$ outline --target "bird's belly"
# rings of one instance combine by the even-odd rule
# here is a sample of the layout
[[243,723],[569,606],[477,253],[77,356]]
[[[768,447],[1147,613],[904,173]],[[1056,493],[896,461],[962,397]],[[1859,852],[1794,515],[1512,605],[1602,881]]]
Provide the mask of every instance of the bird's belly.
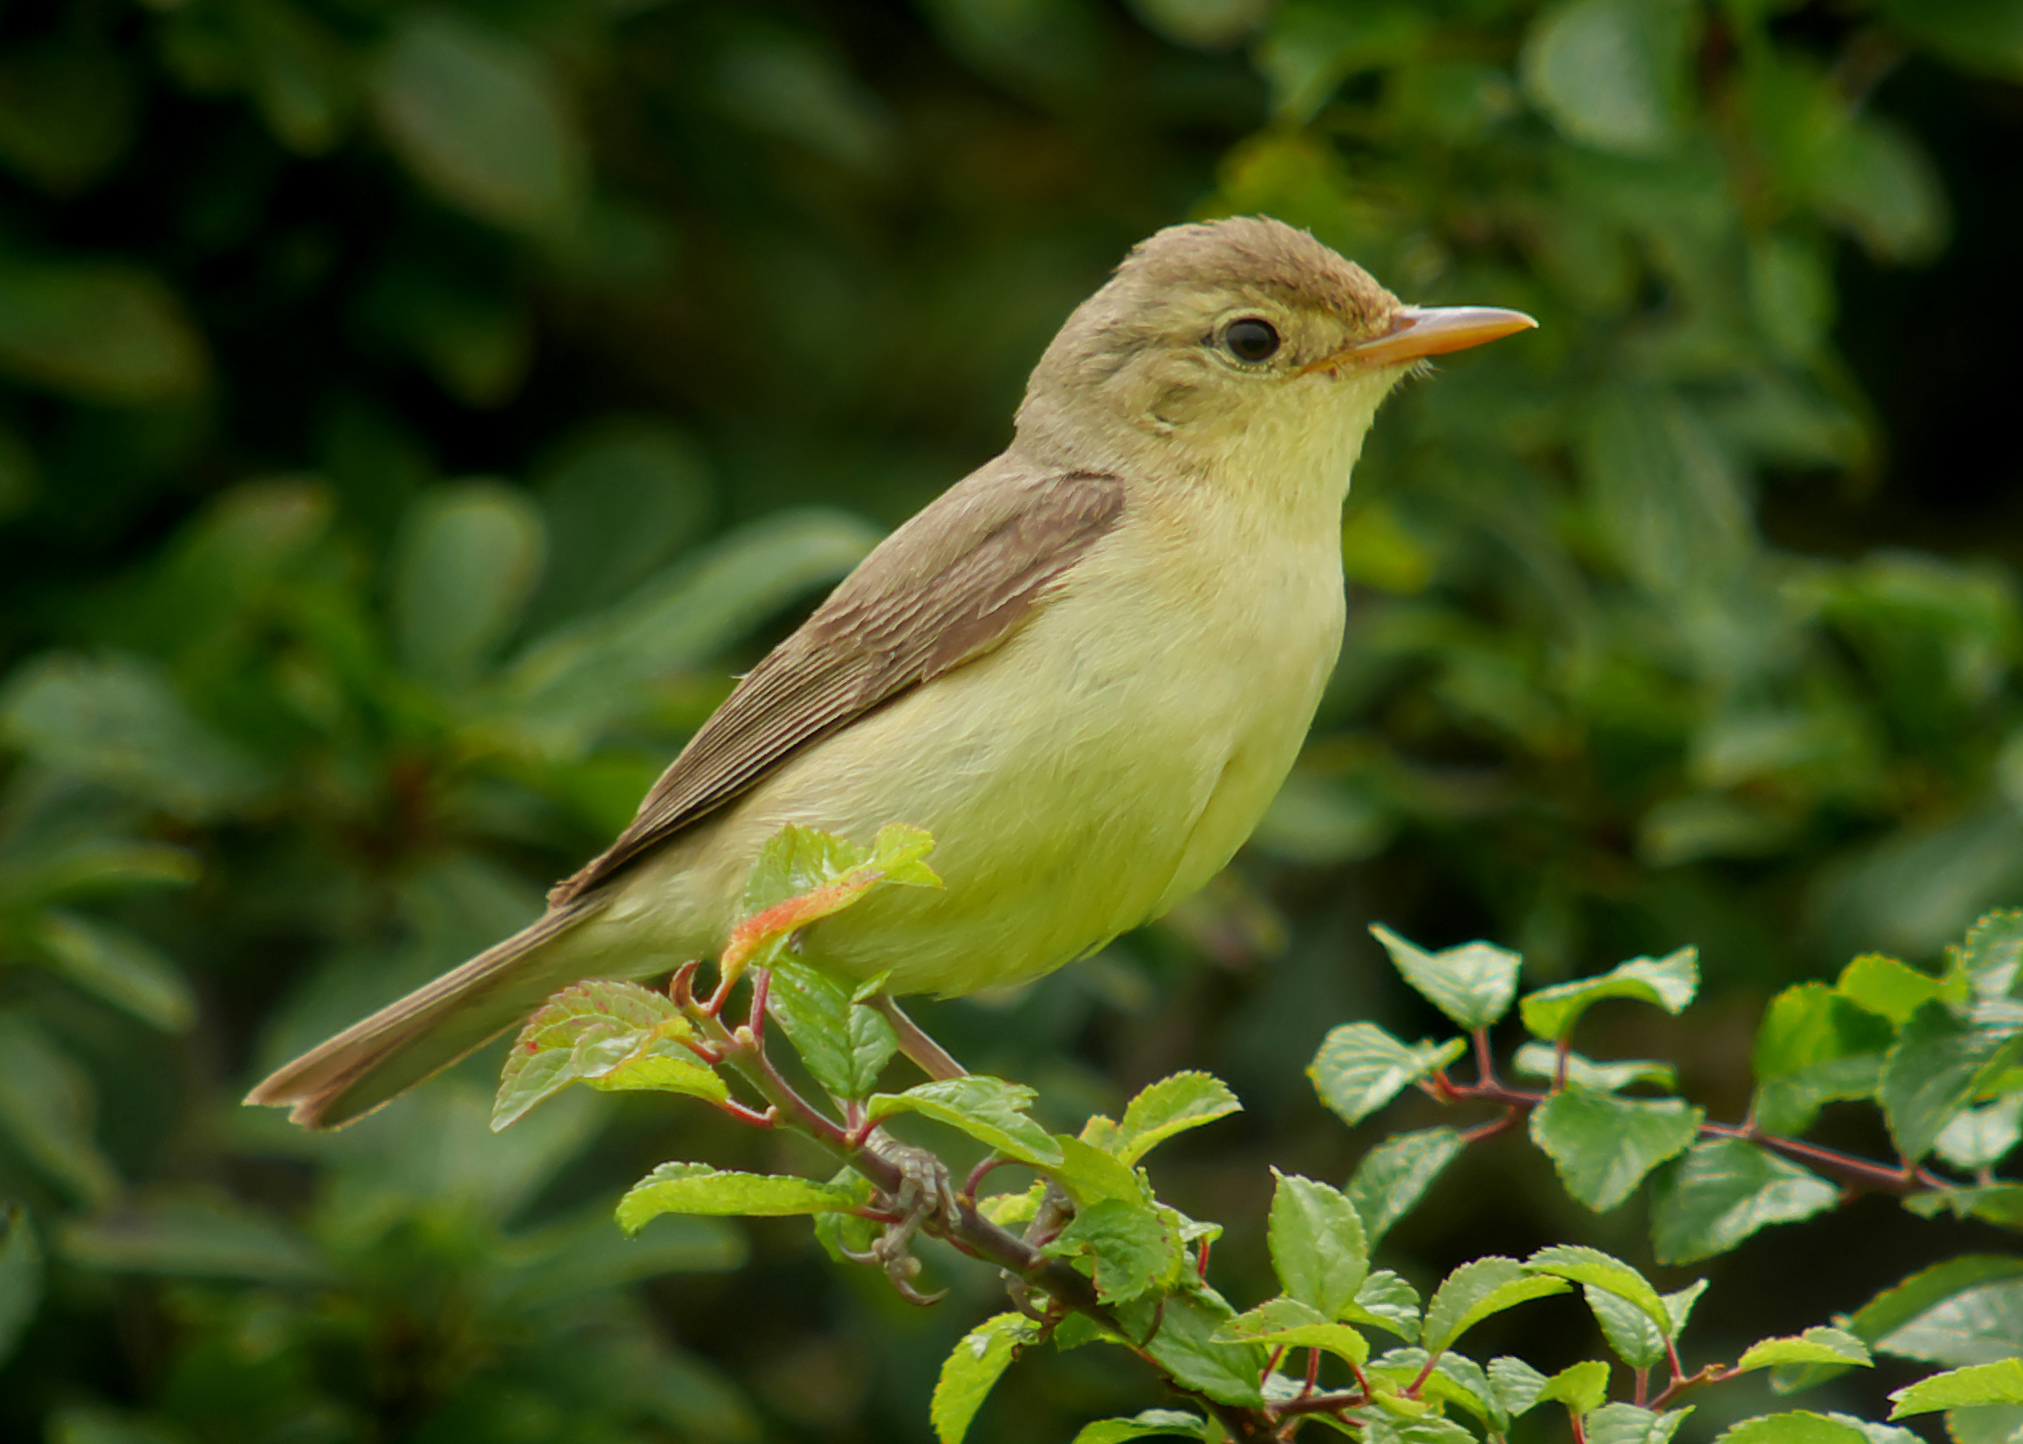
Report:
[[733,808],[666,850],[626,888],[625,911],[710,921],[699,948],[720,944],[751,863],[767,837],[789,822],[818,826],[866,843],[880,826],[899,821],[928,829],[938,844],[928,860],[944,880],[944,889],[886,888],[806,932],[808,956],[859,978],[889,973],[892,992],[965,993],[1035,977],[1156,916],[1207,881],[1247,838],[1295,758],[1340,642],[1340,575],[1330,568],[1288,596],[1201,596],[1194,607],[1171,607],[1171,589],[1158,589],[1159,605],[1132,606],[1130,596],[1062,596],[1001,649],[892,702],[790,760]]

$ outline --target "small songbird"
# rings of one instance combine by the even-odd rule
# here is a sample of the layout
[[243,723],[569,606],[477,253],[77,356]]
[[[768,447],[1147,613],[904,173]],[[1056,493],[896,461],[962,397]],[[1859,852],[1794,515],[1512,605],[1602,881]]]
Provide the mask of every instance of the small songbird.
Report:
[[284,1067],[253,1089],[249,1103],[292,1106],[296,1122],[326,1128],[357,1118],[523,1020],[553,991],[581,978],[646,978],[723,947],[759,848],[786,823],[806,824],[862,842],[894,821],[928,829],[944,889],[887,888],[805,931],[805,959],[854,979],[886,975],[888,993],[964,994],[1035,978],[1162,914],[1217,874],[1252,831],[1294,762],[1340,649],[1345,609],[1339,518],[1362,442],[1385,395],[1425,357],[1481,344],[1537,324],[1515,310],[1410,307],[1311,235],[1264,217],[1173,226],[1145,240],[1069,318],[1033,370],[1009,446],[886,538],[798,629],[747,674],[656,783],[621,837],[551,893],[544,917]]

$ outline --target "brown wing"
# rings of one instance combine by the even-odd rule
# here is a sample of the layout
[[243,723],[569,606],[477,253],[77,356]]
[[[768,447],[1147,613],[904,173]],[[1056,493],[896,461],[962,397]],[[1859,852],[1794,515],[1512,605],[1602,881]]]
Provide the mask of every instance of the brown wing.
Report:
[[640,855],[739,795],[797,750],[848,725],[882,703],[1002,645],[1041,600],[1047,585],[1064,575],[1122,517],[1124,483],[1103,473],[1029,473],[1002,459],[954,487],[877,547],[806,622],[751,671],[658,780],[632,822],[609,849],[550,892],[551,907],[565,905],[607,881]]

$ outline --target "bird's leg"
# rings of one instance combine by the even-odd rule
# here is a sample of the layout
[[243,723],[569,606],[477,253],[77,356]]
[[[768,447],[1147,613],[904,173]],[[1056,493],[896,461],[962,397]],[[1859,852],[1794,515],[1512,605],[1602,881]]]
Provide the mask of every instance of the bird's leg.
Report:
[[889,995],[881,993],[870,999],[870,1004],[883,1014],[893,1028],[900,1051],[934,1080],[948,1080],[967,1076],[967,1070],[909,1017]]
[[861,1252],[845,1248],[841,1251],[854,1262],[881,1265],[897,1292],[910,1303],[927,1306],[946,1296],[946,1290],[930,1295],[920,1293],[912,1284],[923,1266],[910,1250],[912,1236],[930,1219],[956,1220],[960,1213],[949,1169],[934,1153],[902,1143],[881,1129],[875,1129],[864,1138],[863,1148],[898,1169],[902,1181],[889,1200],[893,1211],[899,1215],[869,1248]]

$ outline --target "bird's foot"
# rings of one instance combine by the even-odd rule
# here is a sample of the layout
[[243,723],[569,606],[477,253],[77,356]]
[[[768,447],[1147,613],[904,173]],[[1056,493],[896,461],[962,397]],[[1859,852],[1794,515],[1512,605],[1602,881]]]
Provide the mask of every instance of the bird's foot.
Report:
[[954,1221],[960,1209],[948,1167],[931,1152],[900,1143],[882,1130],[874,1130],[865,1141],[866,1150],[897,1168],[901,1178],[895,1192],[883,1195],[879,1201],[893,1216],[880,1236],[865,1251],[843,1249],[845,1256],[858,1263],[880,1265],[901,1297],[919,1306],[933,1305],[946,1296],[946,1290],[924,1295],[912,1285],[923,1265],[911,1250],[912,1239],[924,1224],[936,1219]]

